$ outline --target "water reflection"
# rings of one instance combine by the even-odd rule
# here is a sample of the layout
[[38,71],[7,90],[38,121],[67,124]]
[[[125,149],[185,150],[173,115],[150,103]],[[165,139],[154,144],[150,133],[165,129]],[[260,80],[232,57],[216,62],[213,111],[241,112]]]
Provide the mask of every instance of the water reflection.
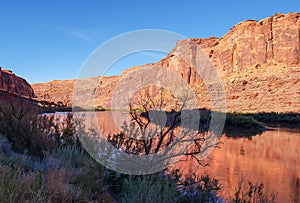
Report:
[[[214,132],[208,132],[198,133],[199,123],[193,121],[193,119],[187,119],[190,114],[185,112],[173,112],[170,116],[166,116],[165,121],[160,119],[159,111],[150,112],[153,114],[150,120],[148,119],[133,111],[129,113],[118,111],[117,119],[122,116],[130,116],[132,123],[124,122],[118,129],[113,116],[115,112],[86,112],[83,133],[79,133],[80,139],[86,150],[99,162],[109,168],[118,172],[133,174],[145,174],[152,173],[163,170],[180,159],[182,155],[187,155],[196,156],[200,162],[211,150],[218,141],[218,137],[216,137]],[[194,120],[199,120],[199,114],[195,115]],[[112,124],[112,126],[105,126],[105,124]],[[156,120],[153,122],[149,121]]]
[[[271,131],[266,131],[261,134],[251,137],[251,139],[242,137],[236,138],[228,137],[224,134],[221,139],[222,143],[219,147],[214,150],[210,157],[211,159],[210,166],[202,169],[195,160],[189,158],[172,166],[180,169],[182,173],[187,175],[193,173],[200,174],[206,172],[213,177],[219,179],[224,188],[221,194],[223,197],[233,196],[241,180],[248,181],[255,183],[263,183],[265,190],[270,192],[274,191],[278,193],[277,202],[300,202],[300,135],[299,130],[294,129],[290,130],[282,128],[276,128]],[[106,134],[114,134],[120,132],[112,116],[112,112],[98,112],[96,117],[98,124]]]
[[[222,192],[222,196],[232,196],[240,181],[251,181],[254,183],[259,183],[263,182],[266,189],[270,192],[274,191],[278,192],[278,202],[300,202],[300,189],[299,185],[300,173],[300,148],[300,134],[296,131],[288,131],[280,129],[277,129],[273,131],[266,131],[260,135],[255,136],[251,139],[243,138],[229,138],[223,135],[222,139],[223,143],[220,148],[216,148],[212,154],[213,157],[211,165],[205,169],[208,174],[220,180],[220,183],[224,186],[224,190]],[[189,159],[185,164],[181,163],[177,166],[186,174],[194,173],[202,173],[203,171],[198,169],[198,165],[193,160]]]

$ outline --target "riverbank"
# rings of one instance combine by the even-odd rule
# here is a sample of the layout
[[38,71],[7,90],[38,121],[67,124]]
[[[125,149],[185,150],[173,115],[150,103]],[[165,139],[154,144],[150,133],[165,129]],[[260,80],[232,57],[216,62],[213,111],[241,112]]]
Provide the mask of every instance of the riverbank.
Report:
[[[236,137],[246,137],[253,136],[267,130],[271,130],[275,127],[300,129],[300,113],[290,112],[285,113],[271,112],[244,113],[240,112],[226,112],[228,113],[213,112],[217,115],[223,116],[224,113],[226,117],[223,132],[229,136]],[[102,112],[121,111],[107,108],[98,107],[94,109],[88,109],[65,107],[56,107],[54,108],[44,108],[43,111],[44,113],[67,112],[80,112],[84,111],[89,112]],[[200,131],[207,131],[211,120],[212,111],[205,109],[199,109]],[[140,110],[136,110],[135,112],[146,118],[150,118],[148,117],[149,112],[145,112]],[[170,112],[165,112],[169,118],[181,112],[172,111]],[[126,112],[125,110],[122,111]]]

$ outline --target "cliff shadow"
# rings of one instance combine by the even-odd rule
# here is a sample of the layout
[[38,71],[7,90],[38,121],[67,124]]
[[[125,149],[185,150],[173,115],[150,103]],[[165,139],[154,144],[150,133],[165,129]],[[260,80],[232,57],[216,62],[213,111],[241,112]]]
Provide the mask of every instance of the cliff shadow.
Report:
[[[226,118],[224,127],[223,132],[226,136],[231,137],[249,137],[254,136],[260,134],[264,131],[268,130],[272,130],[275,128],[282,128],[287,130],[298,131],[300,130],[300,113],[291,112],[287,113],[277,113],[273,112],[267,113],[268,112],[250,113],[233,113],[213,112],[220,115],[222,114],[226,114]],[[159,115],[162,113],[166,113],[167,120],[165,125],[168,126],[172,125],[175,121],[179,127],[181,123],[181,114],[184,113],[190,115],[194,115],[192,111],[196,110],[183,110],[187,112],[172,111],[168,112],[156,112],[157,113],[149,112],[143,112],[139,115],[149,120],[149,114],[155,114]],[[194,130],[198,130],[199,132],[203,132],[208,131],[211,120],[212,111],[205,109],[195,109],[199,111],[199,124],[198,129],[191,129]],[[153,110],[154,112],[158,110]],[[186,127],[185,125],[181,127]]]

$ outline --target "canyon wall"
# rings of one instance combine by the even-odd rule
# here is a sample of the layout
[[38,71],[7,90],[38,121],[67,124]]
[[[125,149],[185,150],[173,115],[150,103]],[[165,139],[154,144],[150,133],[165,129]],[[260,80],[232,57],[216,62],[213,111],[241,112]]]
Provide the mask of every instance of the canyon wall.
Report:
[[[260,21],[250,20],[242,22],[231,28],[229,32],[219,39],[213,37],[205,39],[191,39],[179,41],[176,46],[166,58],[160,61],[160,65],[167,66],[172,66],[176,67],[177,64],[182,65],[178,61],[172,64],[170,64],[172,56],[174,56],[174,52],[178,52],[186,48],[195,44],[200,46],[205,53],[211,58],[211,60],[218,69],[219,73],[222,77],[231,77],[236,73],[248,68],[249,69],[265,64],[272,65],[282,64],[291,67],[296,66],[300,64],[300,13],[290,13],[286,14],[278,14]],[[194,77],[192,73],[189,75],[184,64],[182,72],[188,77]],[[191,78],[190,81],[194,80]]]
[[[134,67],[125,71],[121,76],[107,77],[98,77],[99,84],[95,89],[95,106],[110,107],[111,96],[120,78],[128,73],[151,66],[168,68],[175,71],[182,76],[191,87],[196,94],[199,102],[199,107],[204,107],[210,109],[213,101],[208,90],[208,84],[203,81],[195,69],[195,46],[201,47],[202,50],[210,60],[216,67],[225,91],[227,111],[256,112],[266,111],[267,112],[300,112],[300,92],[299,88],[300,80],[300,13],[289,13],[287,14],[277,14],[261,21],[249,20],[240,23],[235,26],[226,34],[220,38],[211,37],[206,39],[190,39],[178,41],[174,49],[164,58],[155,64]],[[72,93],[74,81],[52,81],[48,83],[38,84],[32,85],[38,98],[44,100],[59,102],[72,106]],[[184,60],[177,54],[185,52],[191,60],[190,61]]]
[[13,93],[18,95],[27,97],[32,98],[35,96],[34,93],[34,91],[28,82],[24,79],[13,74],[12,71],[6,70],[5,70],[0,67],[0,90],[6,91],[10,93]]

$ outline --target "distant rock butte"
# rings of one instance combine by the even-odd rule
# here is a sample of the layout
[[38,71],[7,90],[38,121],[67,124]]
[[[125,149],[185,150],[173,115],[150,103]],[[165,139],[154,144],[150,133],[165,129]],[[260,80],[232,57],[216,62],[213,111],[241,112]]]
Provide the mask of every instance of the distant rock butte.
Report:
[[5,70],[0,67],[0,90],[2,90],[11,93],[30,98],[32,98],[36,95],[34,95],[34,91],[28,82],[24,79],[15,75],[12,71],[8,70]]
[[[227,111],[255,112],[259,112],[263,111],[268,112],[300,112],[300,92],[299,88],[300,80],[300,13],[290,13],[286,14],[278,14],[260,21],[248,20],[240,23],[230,29],[230,31],[221,38],[212,37],[204,39],[190,39],[178,41],[174,49],[164,58],[155,64],[149,64],[142,66],[136,66],[124,71],[121,76],[105,77],[98,77],[98,86],[94,87],[96,93],[95,102],[95,106],[110,107],[111,96],[120,78],[126,74],[139,69],[143,71],[143,67],[159,66],[173,70],[180,74],[189,84],[197,95],[199,103],[199,107],[211,108],[211,100],[209,92],[207,90],[206,85],[196,73],[194,66],[176,56],[176,53],[183,51],[187,53],[191,53],[190,58],[193,58],[192,49],[195,44],[201,47],[216,67],[225,89]],[[71,107],[73,92],[74,80],[66,80],[64,81],[53,81],[46,83],[33,84],[32,86],[38,99],[56,102],[60,102]]]

